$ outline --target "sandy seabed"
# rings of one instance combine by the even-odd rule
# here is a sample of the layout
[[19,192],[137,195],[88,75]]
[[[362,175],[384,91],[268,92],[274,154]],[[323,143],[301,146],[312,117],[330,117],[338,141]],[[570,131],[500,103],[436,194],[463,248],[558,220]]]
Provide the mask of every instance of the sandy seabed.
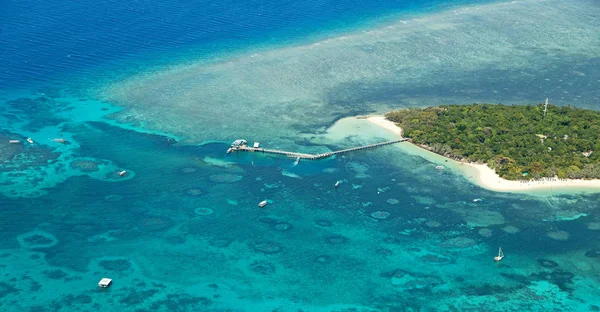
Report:
[[[484,164],[458,162],[450,159],[446,159],[453,165],[458,167],[458,171],[465,175],[471,181],[483,188],[499,192],[511,192],[552,191],[553,194],[565,192],[600,192],[600,180],[596,179],[592,180],[558,179],[548,179],[532,181],[515,181],[503,179],[492,169],[488,166]],[[388,120],[383,116],[369,116],[366,120],[373,124],[378,126],[400,136],[402,135],[402,129],[392,122]],[[443,158],[447,158],[420,148],[423,152]]]

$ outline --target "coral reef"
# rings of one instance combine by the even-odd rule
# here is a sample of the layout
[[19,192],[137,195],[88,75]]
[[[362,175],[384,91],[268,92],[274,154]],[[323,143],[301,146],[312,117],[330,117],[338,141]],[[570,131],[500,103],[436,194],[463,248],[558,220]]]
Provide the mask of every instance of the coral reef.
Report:
[[370,214],[371,216],[372,217],[376,219],[385,219],[389,217],[390,215],[390,213],[385,211],[377,211]]
[[348,241],[349,240],[345,237],[341,235],[329,235],[331,236],[327,236],[325,239],[327,243],[335,245],[344,243]]
[[261,253],[268,254],[275,254],[280,252],[284,249],[282,248],[281,244],[271,241],[258,241],[260,242],[255,242],[252,246],[253,250]]
[[229,174],[214,174],[209,177],[209,180],[213,182],[222,183],[231,183],[236,182],[242,180],[243,177],[241,175]]
[[476,241],[473,239],[466,237],[455,237],[447,240],[439,244],[443,247],[446,248],[455,248],[459,249],[471,247],[475,245]]
[[554,240],[561,241],[565,241],[569,239],[570,235],[568,232],[560,230],[556,230],[558,231],[553,231],[546,233],[546,236]]
[[199,207],[194,210],[195,214],[202,216],[210,215],[214,213],[213,209],[208,208],[204,207]]

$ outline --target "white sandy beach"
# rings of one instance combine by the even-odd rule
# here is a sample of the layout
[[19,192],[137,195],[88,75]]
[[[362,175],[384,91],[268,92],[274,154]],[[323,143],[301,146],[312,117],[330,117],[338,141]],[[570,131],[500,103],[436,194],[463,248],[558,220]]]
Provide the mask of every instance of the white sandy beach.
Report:
[[[506,192],[523,193],[533,191],[550,191],[554,194],[558,193],[589,192],[600,192],[600,180],[578,180],[568,179],[564,180],[548,179],[541,181],[530,181],[524,182],[507,180],[502,178],[497,174],[491,168],[484,164],[465,163],[446,158],[442,156],[418,147],[421,150],[425,153],[441,157],[448,161],[470,180],[479,186],[487,189],[499,192]],[[387,119],[383,116],[369,116],[366,120],[380,127],[400,136],[402,135],[402,129]]]

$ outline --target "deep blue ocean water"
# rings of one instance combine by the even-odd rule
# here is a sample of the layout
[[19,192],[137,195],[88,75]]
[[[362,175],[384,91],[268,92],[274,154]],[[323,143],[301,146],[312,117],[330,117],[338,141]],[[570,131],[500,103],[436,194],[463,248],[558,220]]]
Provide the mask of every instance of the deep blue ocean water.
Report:
[[296,1],[154,1],[150,0],[125,2],[117,1],[71,1],[59,4],[51,1],[17,1],[9,0],[4,2],[0,20],[0,57],[3,61],[0,71],[0,89],[22,88],[27,85],[42,87],[46,84],[72,80],[73,76],[93,74],[96,81],[102,78],[97,75],[114,77],[114,70],[129,74],[145,67],[169,64],[188,59],[205,58],[254,46],[281,46],[321,34],[350,29],[402,13],[426,12],[459,5],[491,2],[484,0],[468,0],[454,1],[426,0],[362,1],[352,0],[332,1],[328,0]]
[[[0,311],[88,311],[106,308],[113,311],[427,311],[506,310],[582,311],[598,309],[598,273],[600,269],[598,195],[558,195],[545,198],[496,193],[479,188],[451,170],[436,171],[435,164],[392,147],[314,162],[302,161],[295,166],[292,159],[246,153],[225,154],[227,137],[216,137],[202,145],[184,145],[173,135],[135,123],[121,124],[103,117],[120,109],[86,95],[83,89],[150,68],[197,59],[223,58],[250,49],[293,45],[334,33],[371,27],[403,14],[422,14],[464,4],[479,4],[491,1],[324,1],[129,2],[85,1],[7,1],[0,12],[0,198],[2,238],[0,242]],[[389,137],[357,137],[319,145],[307,139],[295,139],[297,149],[335,149],[351,146],[362,140],[381,141]],[[451,96],[451,91],[428,85],[414,92]],[[95,285],[103,276],[113,278],[113,286],[102,290]],[[508,256],[501,264],[492,261],[499,245]],[[272,138],[264,144],[278,145],[283,138]],[[256,204],[264,198],[270,202],[264,210]],[[51,141],[59,137],[68,139],[67,145]],[[381,210],[391,215],[383,219],[375,218]],[[8,144],[8,139],[20,139],[23,144]],[[35,144],[24,143],[26,137],[34,138]],[[584,84],[595,78],[579,77]],[[597,66],[597,59],[591,59],[588,66]],[[123,178],[116,172],[128,170]]]

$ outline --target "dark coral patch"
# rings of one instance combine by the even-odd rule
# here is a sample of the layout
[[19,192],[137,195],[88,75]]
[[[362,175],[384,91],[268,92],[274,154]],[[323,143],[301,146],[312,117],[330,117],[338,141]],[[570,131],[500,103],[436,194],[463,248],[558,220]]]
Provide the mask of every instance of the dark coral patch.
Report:
[[420,257],[419,256],[419,260],[425,263],[434,264],[447,264],[451,262],[451,258],[446,257],[439,255],[432,254],[428,254]]
[[23,238],[23,241],[29,244],[36,245],[50,245],[54,242],[52,239],[42,235],[38,234],[34,234]]
[[62,279],[68,276],[68,274],[63,271],[59,269],[55,270],[48,270],[41,272],[49,278],[59,280],[57,279]]
[[265,260],[262,260],[258,261],[254,261],[250,266],[251,270],[256,273],[263,275],[269,275],[274,274],[276,270],[274,265],[270,262]]
[[202,189],[198,188],[192,188],[185,190],[185,192],[184,192],[186,195],[194,197],[203,195],[204,193],[204,191]]
[[320,219],[315,221],[315,224],[322,227],[329,227],[333,225],[334,224],[330,221],[325,219]]
[[128,288],[129,292],[120,299],[119,302],[129,307],[138,306],[158,292],[158,289],[142,290],[137,290],[133,288]]
[[558,267],[558,263],[554,261],[547,259],[538,259],[538,263],[543,267],[546,268],[553,268]]
[[277,231],[287,231],[291,229],[292,227],[292,225],[288,223],[284,222],[280,222],[272,226],[273,229]]
[[76,161],[71,162],[70,166],[74,169],[77,169],[83,172],[95,172],[99,170],[99,167],[98,167],[100,163],[95,161],[89,160],[74,160]]
[[212,247],[224,248],[228,247],[233,241],[229,239],[223,238],[211,238],[213,239],[209,240],[209,245],[214,246]]
[[166,229],[172,225],[172,221],[166,218],[162,217],[148,217],[140,220],[139,225],[145,229],[146,230],[154,231]]
[[152,311],[167,311],[172,312],[195,311],[201,311],[199,308],[203,306],[207,306],[212,305],[212,301],[205,297],[198,297],[185,294],[168,294],[164,300],[160,300],[153,302],[149,309]]
[[283,248],[280,244],[275,242],[269,241],[261,241],[253,244],[253,250],[261,253],[268,254],[275,254],[281,252]]
[[393,251],[385,248],[381,248],[376,251],[377,254],[385,257],[393,255]]
[[318,256],[315,260],[315,262],[320,263],[324,263],[329,262],[330,258],[329,256],[325,255],[322,255]]
[[341,235],[332,235],[326,237],[326,241],[327,243],[336,245],[338,244],[342,244],[348,241],[349,240],[345,237]]
[[595,258],[600,257],[600,248],[596,248],[588,250],[585,252],[585,256],[592,258]]
[[268,225],[274,225],[278,223],[279,221],[277,219],[269,217],[262,217],[258,219],[260,221],[258,222],[264,223]]
[[19,289],[16,288],[9,284],[5,282],[0,282],[0,298],[2,298],[8,295],[19,292]]

